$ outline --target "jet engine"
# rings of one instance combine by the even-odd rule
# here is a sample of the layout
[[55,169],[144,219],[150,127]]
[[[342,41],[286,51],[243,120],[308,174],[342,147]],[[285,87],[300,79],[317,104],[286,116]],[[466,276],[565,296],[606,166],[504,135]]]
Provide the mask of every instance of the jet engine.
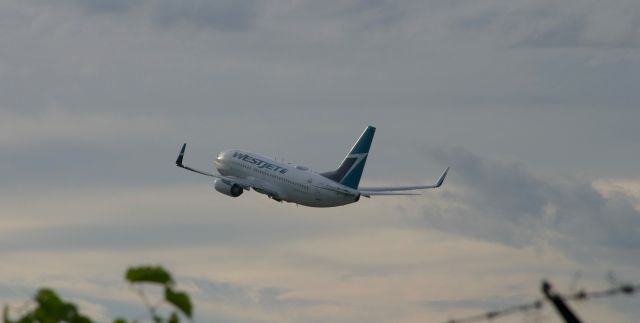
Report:
[[214,182],[214,186],[217,191],[221,193],[232,197],[236,197],[240,196],[243,192],[242,188],[236,184],[230,184],[232,185],[225,183],[223,180],[217,179]]

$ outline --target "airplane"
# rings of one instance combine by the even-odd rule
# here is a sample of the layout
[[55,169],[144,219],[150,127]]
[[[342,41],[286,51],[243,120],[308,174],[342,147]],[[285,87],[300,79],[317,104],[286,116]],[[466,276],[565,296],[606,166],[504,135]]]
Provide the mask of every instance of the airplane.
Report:
[[203,175],[215,178],[214,187],[218,192],[233,197],[238,197],[246,190],[253,190],[279,202],[288,202],[310,207],[335,207],[357,202],[362,196],[367,198],[378,195],[420,195],[409,191],[438,188],[442,185],[449,170],[448,166],[434,185],[429,185],[386,187],[358,187],[376,128],[372,126],[368,126],[361,135],[337,169],[331,171],[319,173],[303,166],[278,161],[253,152],[237,149],[226,150],[219,153],[214,161],[215,167],[219,174],[214,174],[183,165],[186,143],[182,147],[176,161],[178,167]]

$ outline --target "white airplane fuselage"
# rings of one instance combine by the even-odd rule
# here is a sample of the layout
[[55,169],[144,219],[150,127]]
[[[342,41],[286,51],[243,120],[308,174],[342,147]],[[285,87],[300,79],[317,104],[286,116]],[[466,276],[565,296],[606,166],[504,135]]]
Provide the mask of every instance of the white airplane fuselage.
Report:
[[252,181],[261,181],[260,189],[254,188],[257,192],[267,195],[275,200],[289,202],[312,207],[334,207],[357,202],[360,197],[359,191],[331,180],[305,167],[281,162],[259,154],[243,150],[234,149],[221,152],[214,161],[215,167],[221,175]]

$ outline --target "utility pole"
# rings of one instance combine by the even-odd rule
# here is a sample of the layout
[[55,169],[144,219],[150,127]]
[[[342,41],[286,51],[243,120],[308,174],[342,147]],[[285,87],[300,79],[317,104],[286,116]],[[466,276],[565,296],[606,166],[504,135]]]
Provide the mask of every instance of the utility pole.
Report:
[[558,294],[553,291],[551,284],[547,281],[543,279],[542,286],[542,291],[546,298],[553,304],[557,311],[565,321],[567,323],[580,323],[582,322],[574,313],[565,302],[563,298]]

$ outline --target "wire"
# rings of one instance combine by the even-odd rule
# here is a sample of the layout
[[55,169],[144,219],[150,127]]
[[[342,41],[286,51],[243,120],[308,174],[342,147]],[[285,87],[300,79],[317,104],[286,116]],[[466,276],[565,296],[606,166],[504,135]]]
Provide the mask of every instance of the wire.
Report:
[[[462,323],[486,321],[492,320],[500,317],[518,313],[524,313],[535,310],[540,310],[544,305],[546,300],[545,298],[541,298],[532,302],[520,305],[509,307],[501,310],[488,312],[459,319],[453,319],[446,322],[447,323]],[[640,285],[624,284],[617,287],[604,290],[589,292],[583,290],[573,293],[559,296],[565,300],[574,301],[583,301],[620,295],[634,296],[636,294],[640,294]]]

